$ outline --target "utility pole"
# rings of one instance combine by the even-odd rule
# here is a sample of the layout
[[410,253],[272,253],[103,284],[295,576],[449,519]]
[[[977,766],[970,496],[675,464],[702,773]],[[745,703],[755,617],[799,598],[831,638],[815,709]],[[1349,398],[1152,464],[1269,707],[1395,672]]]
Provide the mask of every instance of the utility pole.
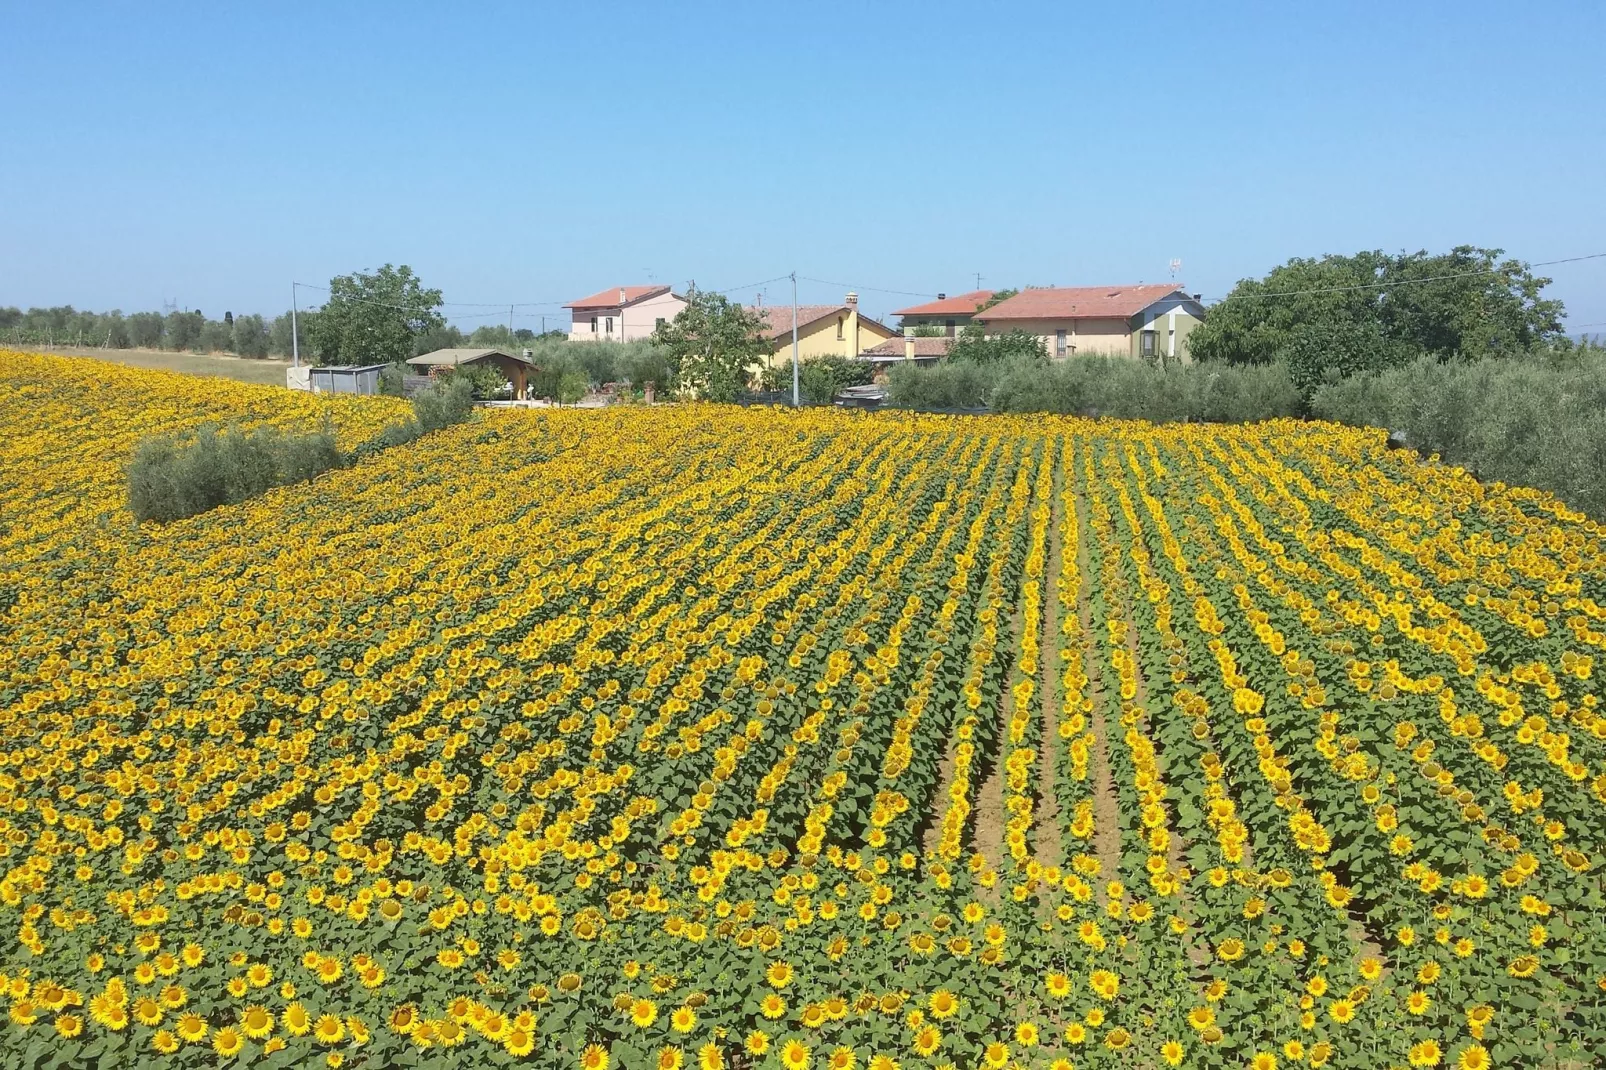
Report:
[[292,367],[299,367],[299,342],[298,319],[296,292],[296,283],[292,282]]
[[513,335],[513,327],[514,305],[510,304],[508,329],[509,331],[509,345],[512,346],[514,340]]
[[793,378],[792,400],[794,408],[798,408],[800,404],[799,386],[800,380],[799,368],[797,282],[795,270],[790,275],[793,291],[792,352]]
[[981,288],[981,284],[983,276],[980,272],[975,273],[976,281],[976,289],[979,291]]

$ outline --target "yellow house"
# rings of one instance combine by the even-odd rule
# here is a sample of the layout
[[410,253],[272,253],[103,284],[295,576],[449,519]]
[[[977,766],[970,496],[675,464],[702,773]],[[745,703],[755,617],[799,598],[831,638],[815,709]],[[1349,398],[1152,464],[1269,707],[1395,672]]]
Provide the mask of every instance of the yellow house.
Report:
[[[857,294],[849,292],[841,305],[797,305],[797,335],[799,360],[804,361],[823,356],[856,357],[877,345],[896,336],[896,332],[877,321],[859,313]],[[764,318],[767,325],[765,336],[771,343],[770,366],[778,367],[790,362],[792,349],[793,306],[749,307]]]

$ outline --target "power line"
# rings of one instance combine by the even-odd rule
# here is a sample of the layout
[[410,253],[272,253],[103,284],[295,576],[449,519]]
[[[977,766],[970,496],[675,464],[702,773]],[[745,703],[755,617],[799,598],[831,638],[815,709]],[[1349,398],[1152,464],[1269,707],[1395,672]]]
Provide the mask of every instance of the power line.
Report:
[[[486,302],[478,303],[447,301],[440,301],[436,307],[492,308],[500,310],[511,307],[520,308],[562,307],[567,302],[561,301],[529,302]],[[385,303],[363,298],[348,297],[343,300],[360,301],[406,311],[413,310],[412,306],[405,306]],[[293,282],[293,286],[327,292],[332,292],[329,287],[313,284]]]
[[846,288],[855,291],[860,290],[911,297],[935,298],[936,294],[915,292],[869,286],[857,286],[846,283],[809,277],[799,275],[798,280]]
[[[1308,295],[1378,289],[1391,289],[1400,286],[1496,274],[1497,269],[1483,268],[1470,271],[1386,282],[1378,282],[1301,290],[1237,295],[1239,300]],[[1606,252],[1602,252],[1529,264],[1530,268],[1544,267],[1578,262],[1606,257]],[[1216,297],[1215,301],[1224,300]]]
[[704,291],[709,293],[727,294],[790,279],[790,275],[786,274],[773,278],[718,290]]

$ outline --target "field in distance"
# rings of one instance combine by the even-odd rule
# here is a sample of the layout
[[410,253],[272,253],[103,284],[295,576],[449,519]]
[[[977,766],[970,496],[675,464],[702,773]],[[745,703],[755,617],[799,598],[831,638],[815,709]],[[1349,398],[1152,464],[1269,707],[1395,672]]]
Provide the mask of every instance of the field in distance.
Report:
[[1461,471],[1384,449],[1384,433],[1289,421],[1231,427],[703,407],[490,412],[301,484],[166,526],[134,525],[123,502],[122,468],[140,436],[218,421],[332,424],[345,448],[371,440],[404,407],[390,398],[328,397],[0,352],[0,1004],[0,1064],[443,1066],[828,1068],[1582,1066],[1606,1046],[1606,948],[1600,870],[1606,843],[1606,733],[1592,661],[1606,644],[1606,560],[1599,526],[1537,491],[1480,485]]
[[204,354],[148,349],[104,349],[96,347],[55,347],[50,354],[89,358],[141,369],[171,371],[189,375],[212,376],[259,384],[286,386],[285,370],[291,366],[288,360],[243,358],[226,354]]

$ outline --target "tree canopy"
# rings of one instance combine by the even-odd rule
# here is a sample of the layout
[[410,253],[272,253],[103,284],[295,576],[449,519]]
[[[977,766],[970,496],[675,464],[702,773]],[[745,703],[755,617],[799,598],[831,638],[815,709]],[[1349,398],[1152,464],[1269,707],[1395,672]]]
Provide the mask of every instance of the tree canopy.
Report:
[[692,388],[702,399],[732,402],[747,383],[750,367],[768,354],[770,347],[764,336],[765,324],[757,313],[730,301],[722,294],[691,289],[685,294],[686,305],[672,320],[658,324],[651,341],[664,350],[669,365],[682,385]]
[[404,360],[414,355],[414,341],[418,336],[445,326],[445,319],[439,310],[443,299],[439,289],[425,289],[410,267],[386,264],[373,273],[358,272],[331,278],[328,297],[308,335],[321,362],[333,365],[372,365]]
[[1502,258],[1503,250],[1459,246],[1447,254],[1362,252],[1356,254],[1292,259],[1260,279],[1243,279],[1187,339],[1195,359],[1236,364],[1286,362],[1293,379],[1305,389],[1326,378],[1394,366],[1425,354],[1440,359],[1518,355],[1561,336],[1562,303],[1540,296],[1549,279],[1535,276],[1522,261]]
[[968,324],[947,348],[947,359],[962,360],[977,364],[996,364],[1018,355],[1042,362],[1048,361],[1047,345],[1042,338],[1017,329],[988,337],[979,324]]

